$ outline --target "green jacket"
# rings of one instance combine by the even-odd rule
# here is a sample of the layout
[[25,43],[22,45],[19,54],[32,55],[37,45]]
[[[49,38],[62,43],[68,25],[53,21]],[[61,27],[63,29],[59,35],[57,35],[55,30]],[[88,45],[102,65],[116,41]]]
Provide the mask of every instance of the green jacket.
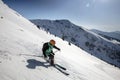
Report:
[[48,45],[49,46],[47,50],[46,49],[45,53],[47,56],[50,55],[53,49],[53,47],[49,42]]

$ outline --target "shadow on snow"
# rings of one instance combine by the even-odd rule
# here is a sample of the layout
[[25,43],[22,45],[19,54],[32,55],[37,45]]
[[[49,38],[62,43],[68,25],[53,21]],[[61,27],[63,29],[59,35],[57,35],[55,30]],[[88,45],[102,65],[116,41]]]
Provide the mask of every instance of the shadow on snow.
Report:
[[[26,65],[27,68],[34,69],[38,66],[41,66],[47,68],[51,66],[52,65],[47,64],[49,65],[44,65],[49,62],[41,62],[34,59],[29,59],[27,60],[28,64],[29,65]],[[64,72],[64,70],[62,70],[56,66],[59,66],[57,65],[53,67],[62,73],[66,75],[70,75],[68,74],[70,73]]]
[[29,65],[26,65],[27,68],[34,69],[38,66],[41,66],[47,68],[51,65],[46,65],[44,64],[48,62],[41,62],[34,59],[29,59],[27,60],[28,64]]

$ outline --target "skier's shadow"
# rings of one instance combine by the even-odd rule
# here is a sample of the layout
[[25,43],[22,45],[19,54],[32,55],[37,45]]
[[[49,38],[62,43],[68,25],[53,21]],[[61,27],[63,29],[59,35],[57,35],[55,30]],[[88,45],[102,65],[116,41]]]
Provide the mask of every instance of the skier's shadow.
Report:
[[25,66],[31,69],[34,69],[38,66],[40,66],[48,68],[50,65],[43,65],[47,62],[41,62],[34,59],[29,59],[27,60],[28,64],[28,65]]

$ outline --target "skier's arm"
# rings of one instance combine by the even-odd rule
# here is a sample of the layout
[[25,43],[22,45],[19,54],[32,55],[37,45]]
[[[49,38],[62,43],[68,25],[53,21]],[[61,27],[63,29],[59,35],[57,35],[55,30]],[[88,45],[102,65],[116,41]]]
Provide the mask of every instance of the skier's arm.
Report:
[[55,46],[53,46],[54,48],[60,51],[60,48],[59,48]]

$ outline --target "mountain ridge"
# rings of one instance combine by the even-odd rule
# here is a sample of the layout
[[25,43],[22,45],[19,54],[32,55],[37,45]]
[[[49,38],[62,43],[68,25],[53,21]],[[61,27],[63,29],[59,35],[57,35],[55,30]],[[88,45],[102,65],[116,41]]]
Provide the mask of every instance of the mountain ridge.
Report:
[[63,19],[61,20],[42,20],[39,19],[35,20],[29,20],[39,27],[40,28],[43,29],[51,34],[52,34],[61,38],[64,40],[67,40],[69,44],[72,43],[81,48],[89,53],[91,53],[91,55],[93,55],[107,62],[116,66],[120,67],[120,62],[119,64],[120,58],[120,54],[119,56],[120,48],[120,44],[113,42],[95,33],[80,26],[78,26],[72,23],[68,20]]
[[120,42],[120,31],[108,32],[104,32],[99,30],[93,29],[91,30],[89,30],[96,33],[110,40],[115,40]]

